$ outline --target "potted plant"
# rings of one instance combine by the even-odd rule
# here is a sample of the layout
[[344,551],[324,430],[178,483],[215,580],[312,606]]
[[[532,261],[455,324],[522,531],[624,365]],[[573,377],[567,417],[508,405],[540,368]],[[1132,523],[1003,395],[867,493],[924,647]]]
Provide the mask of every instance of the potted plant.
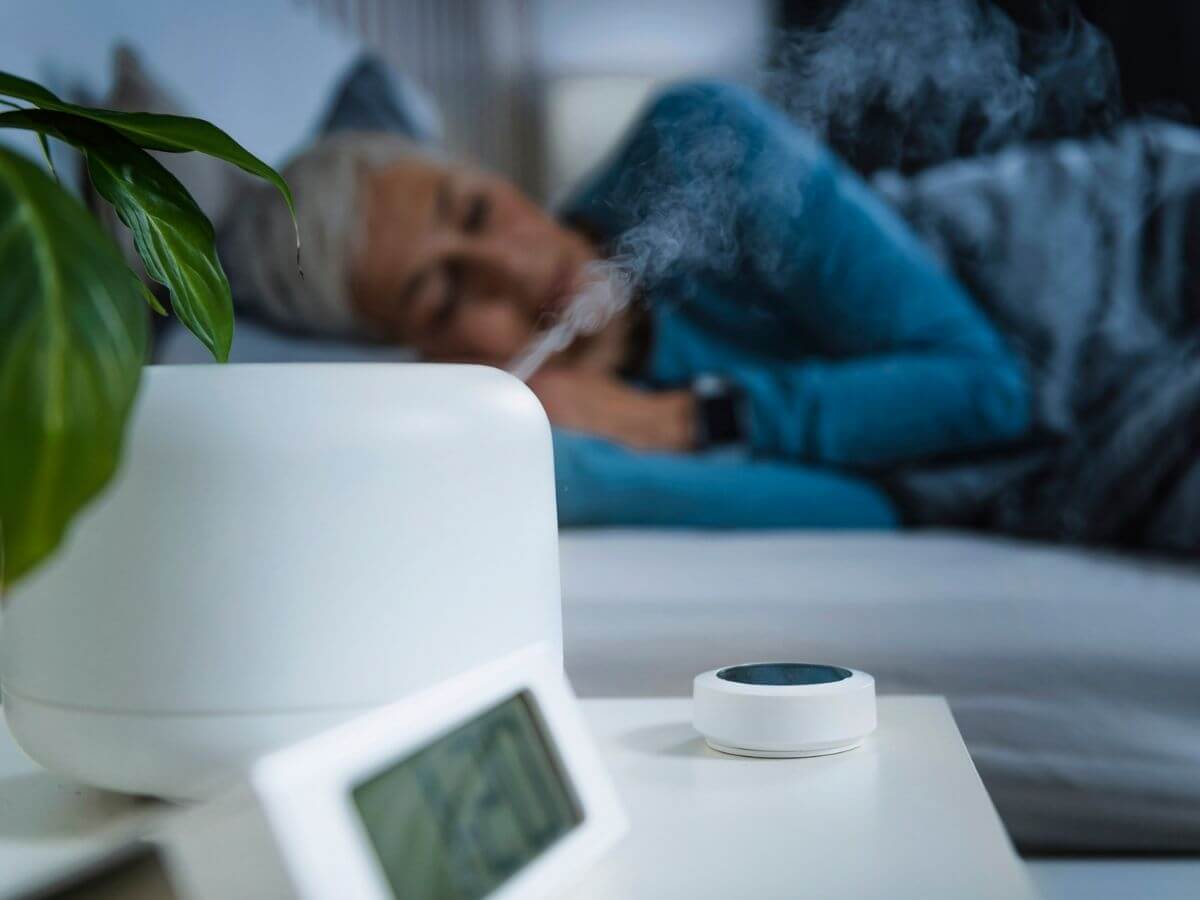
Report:
[[110,111],[70,104],[36,83],[0,71],[0,127],[34,132],[41,142],[49,172],[10,149],[0,146],[0,591],[34,569],[58,547],[74,516],[105,487],[115,472],[147,349],[147,307],[164,316],[167,311],[125,262],[118,247],[75,198],[58,183],[47,144],[51,138],[72,145],[82,154],[91,183],[133,233],[135,246],[149,276],[169,289],[171,310],[220,362],[227,360],[234,330],[231,291],[216,253],[214,228],[184,186],[147,151],[203,153],[226,161],[276,186],[291,210],[292,196],[282,176],[209,122],[187,117]]

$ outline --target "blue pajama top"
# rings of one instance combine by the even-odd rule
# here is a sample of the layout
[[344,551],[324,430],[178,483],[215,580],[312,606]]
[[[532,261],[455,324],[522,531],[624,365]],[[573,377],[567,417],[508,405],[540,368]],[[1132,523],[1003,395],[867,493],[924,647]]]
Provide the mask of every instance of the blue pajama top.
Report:
[[718,83],[690,83],[668,89],[649,105],[620,148],[567,202],[562,214],[642,266],[652,341],[635,379],[651,389],[685,385],[700,374],[720,374],[744,389],[749,440],[742,451],[683,454],[637,452],[593,436],[555,429],[555,454],[560,522],[565,525],[637,525],[708,527],[894,528],[898,512],[873,479],[894,465],[987,447],[1017,437],[1028,427],[1029,387],[1020,366],[971,299],[897,216],[811,135],[749,91]]

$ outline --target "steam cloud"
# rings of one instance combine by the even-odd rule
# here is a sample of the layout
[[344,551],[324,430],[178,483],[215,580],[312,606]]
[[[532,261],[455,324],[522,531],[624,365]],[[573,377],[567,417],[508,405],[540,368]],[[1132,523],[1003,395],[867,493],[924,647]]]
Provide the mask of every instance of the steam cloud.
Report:
[[658,133],[657,151],[633,184],[620,185],[610,200],[635,222],[613,241],[608,258],[590,265],[585,286],[569,303],[557,322],[539,336],[508,366],[508,372],[526,381],[556,354],[566,349],[579,337],[599,333],[640,293],[653,290],[677,273],[703,271],[730,272],[738,259],[739,242],[733,227],[739,188],[734,174],[745,152],[740,137],[728,124],[708,122],[708,110],[699,110],[676,121],[670,130]]
[[849,0],[826,26],[789,34],[777,68],[764,78],[762,90],[797,121],[814,131],[861,172],[884,168],[910,171],[952,158],[986,153],[1019,139],[1084,135],[1111,127],[1121,110],[1115,57],[1106,36],[1084,19],[1072,3],[1045,3],[1040,28],[1020,28],[998,5],[988,0]]
[[[1114,123],[1120,106],[1115,62],[1109,41],[1069,4],[1058,4],[1059,17],[1040,31],[1023,30],[999,8],[985,0],[848,0],[825,26],[787,35],[778,64],[758,77],[759,90],[800,124],[814,132],[864,174],[883,168],[905,172],[956,157],[989,152],[1022,138],[1088,134]],[[616,240],[609,259],[594,266],[588,285],[556,321],[509,368],[524,380],[578,337],[599,332],[641,291],[650,291],[680,270],[732,274],[742,249],[735,227],[738,185],[734,174],[745,153],[738,136],[729,126],[679,122],[672,133],[660,135],[660,155],[638,181],[638,192],[615,196],[614,203],[632,211],[635,224]],[[785,250],[778,247],[754,247],[761,262]]]
[[614,262],[589,263],[585,285],[569,304],[557,321],[533,341],[510,365],[508,371],[522,381],[527,381],[554,355],[565,350],[580,336],[598,333],[621,311],[628,305],[631,296],[629,271]]

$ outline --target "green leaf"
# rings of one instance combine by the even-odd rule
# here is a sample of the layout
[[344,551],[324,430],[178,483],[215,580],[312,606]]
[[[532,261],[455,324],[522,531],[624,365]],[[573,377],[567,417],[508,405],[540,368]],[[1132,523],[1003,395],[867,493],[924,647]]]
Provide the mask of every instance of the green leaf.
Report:
[[110,128],[68,114],[39,110],[26,110],[0,114],[0,125],[40,131],[75,145],[84,154],[90,177],[98,192],[114,206],[121,221],[130,228],[138,252],[150,276],[170,288],[174,312],[220,362],[227,360],[233,335],[233,307],[229,284],[218,261],[213,227],[182,184],[154,158]]
[[52,155],[50,146],[45,134],[39,133],[37,137],[47,167],[55,181],[61,183],[61,180],[57,171]]
[[[56,169],[49,144],[45,134],[39,132],[37,136],[44,160],[48,168],[55,180],[61,183],[61,179]],[[2,100],[0,100],[0,106],[4,106],[16,110],[21,110],[24,108],[17,104]]]
[[135,396],[146,349],[146,315],[138,282],[114,245],[84,209],[36,165],[7,149],[0,148],[0,461],[0,528],[7,568],[0,581],[12,583],[57,548],[73,515],[102,489],[116,469],[127,419]]
[[4,72],[0,72],[0,94],[25,100],[39,105],[44,102],[55,103],[61,102],[57,96],[47,89],[36,83]]
[[[274,185],[282,195],[295,222],[295,210],[293,196],[286,182],[275,170],[243,148],[226,133],[212,124],[196,118],[146,113],[132,113],[90,108],[65,102],[40,85],[0,71],[0,94],[28,101],[44,109],[67,113],[99,122],[117,130],[139,147],[166,152],[180,152],[197,151],[226,161]],[[296,238],[298,250],[300,241],[297,225]]]
[[148,306],[157,314],[161,316],[166,316],[167,312],[158,299],[154,294],[136,274],[132,272],[137,280],[144,299]]
[[233,337],[234,317],[230,286],[218,259],[212,225],[179,181],[147,153],[129,142],[83,147],[90,177],[100,194],[114,206],[120,219],[133,233],[135,245],[149,275],[170,289],[173,311],[219,362],[227,362]]

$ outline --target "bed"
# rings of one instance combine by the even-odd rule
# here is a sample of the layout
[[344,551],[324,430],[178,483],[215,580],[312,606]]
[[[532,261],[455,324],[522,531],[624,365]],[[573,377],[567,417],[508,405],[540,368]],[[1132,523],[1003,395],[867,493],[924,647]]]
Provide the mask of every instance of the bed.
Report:
[[686,695],[693,674],[729,662],[777,658],[834,661],[875,673],[881,692],[925,692],[947,694],[969,749],[1015,841],[1025,850],[1156,851],[1200,848],[1200,567],[945,532],[875,533],[719,533],[607,530],[564,532],[561,544],[566,661],[575,688],[582,696]]
[[[972,755],[1014,839],[1027,851],[1200,851],[1200,566],[951,532],[704,532],[637,530],[564,531],[561,542],[566,665],[577,691],[584,696],[685,695],[695,673],[730,662],[786,657],[851,664],[876,674],[881,691],[946,694]],[[233,361],[403,361],[404,350],[284,337],[249,322],[241,322]],[[202,346],[176,326],[159,343],[160,363],[208,362]]]

